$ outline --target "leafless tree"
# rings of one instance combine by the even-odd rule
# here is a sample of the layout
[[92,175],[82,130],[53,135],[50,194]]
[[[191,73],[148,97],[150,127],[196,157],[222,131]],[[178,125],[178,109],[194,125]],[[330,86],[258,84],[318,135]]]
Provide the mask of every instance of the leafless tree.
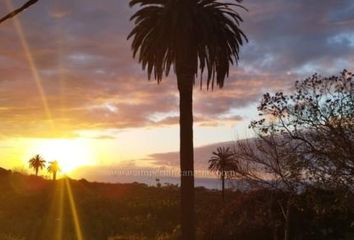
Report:
[[261,119],[251,122],[250,126],[255,132],[257,137],[253,139],[237,141],[235,145],[235,176],[249,182],[254,185],[287,191],[289,196],[286,206],[279,205],[283,212],[285,223],[285,239],[289,239],[293,234],[291,230],[291,222],[294,203],[297,193],[309,184],[329,188],[352,188],[354,176],[354,83],[351,72],[344,70],[339,76],[323,77],[317,74],[302,81],[296,82],[294,92],[287,95],[282,92],[278,92],[273,95],[265,94],[258,108]]
[[[286,137],[277,135],[275,132],[270,132],[266,135],[259,134],[257,138],[237,141],[234,149],[235,165],[234,169],[236,177],[241,179],[249,183],[254,187],[259,187],[285,191],[289,197],[285,204],[272,198],[280,208],[283,215],[285,224],[284,235],[284,240],[289,240],[291,236],[293,236],[291,225],[293,209],[294,209],[296,195],[302,186],[306,184],[301,165],[297,158],[297,156],[292,150],[291,141],[290,143]],[[274,222],[273,227],[276,234],[278,223]]]
[[266,136],[270,132],[283,136],[291,141],[292,150],[297,156],[298,161],[307,174],[309,181],[318,183],[326,186],[341,187],[351,187],[354,182],[354,82],[352,73],[345,70],[338,76],[324,77],[316,74],[311,77],[301,81],[296,82],[294,93],[289,95],[279,92],[272,96],[268,93],[264,95],[261,103],[258,109],[263,118],[257,121],[251,122],[251,128],[255,129],[259,133]]

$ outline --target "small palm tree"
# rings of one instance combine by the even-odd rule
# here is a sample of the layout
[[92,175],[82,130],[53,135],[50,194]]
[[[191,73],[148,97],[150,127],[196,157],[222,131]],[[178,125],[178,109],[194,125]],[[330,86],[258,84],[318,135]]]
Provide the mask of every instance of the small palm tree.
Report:
[[[164,75],[168,75],[171,69],[175,71],[180,98],[180,157],[181,179],[181,221],[182,239],[195,240],[194,213],[194,166],[193,143],[193,86],[197,75],[206,72],[206,86],[213,88],[215,84],[221,88],[232,64],[238,61],[240,47],[247,38],[239,27],[242,19],[234,7],[243,7],[238,4],[242,0],[237,0],[233,3],[215,0],[130,0],[130,6],[140,5],[140,9],[131,17],[135,26],[127,38],[133,38],[132,44],[133,56],[138,56],[138,60],[147,71],[149,80],[152,75],[159,83]],[[202,79],[199,85],[202,86]]]
[[225,148],[226,147],[218,147],[216,152],[213,152],[211,157],[209,161],[209,170],[213,172],[217,172],[220,176],[222,183],[222,196],[223,202],[225,199],[225,177],[226,179],[228,173],[233,170],[234,162],[234,155],[232,151],[231,151],[229,147]]
[[53,178],[54,182],[56,180],[57,172],[61,170],[60,169],[58,161],[52,161],[54,162],[50,162],[50,164],[47,169],[49,173],[52,173],[53,174]]
[[34,169],[35,171],[35,175],[38,176],[38,174],[39,170],[44,168],[45,166],[46,161],[38,154],[36,155],[29,160],[29,167]]

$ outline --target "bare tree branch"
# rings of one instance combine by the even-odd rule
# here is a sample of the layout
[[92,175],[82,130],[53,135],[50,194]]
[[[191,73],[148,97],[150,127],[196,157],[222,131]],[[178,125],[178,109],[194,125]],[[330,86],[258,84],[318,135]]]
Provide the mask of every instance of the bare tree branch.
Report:
[[19,8],[16,9],[6,15],[0,19],[0,24],[11,18],[12,18],[18,14],[25,10],[39,1],[40,0],[30,0],[28,1]]

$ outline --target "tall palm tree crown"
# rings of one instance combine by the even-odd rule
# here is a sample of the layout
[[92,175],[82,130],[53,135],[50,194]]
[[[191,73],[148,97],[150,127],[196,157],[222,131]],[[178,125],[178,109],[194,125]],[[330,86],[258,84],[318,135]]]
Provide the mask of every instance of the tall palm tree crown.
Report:
[[29,167],[34,169],[35,171],[36,176],[38,176],[38,172],[39,170],[44,168],[45,166],[46,161],[38,154],[37,154],[28,161],[29,163]]
[[[136,12],[131,18],[136,25],[127,38],[133,37],[132,47],[134,58],[137,54],[139,61],[142,65],[143,69],[147,69],[149,80],[152,74],[159,83],[164,75],[168,75],[172,65],[176,71],[191,71],[196,77],[200,72],[201,76],[206,68],[207,71],[207,87],[214,86],[215,79],[218,86],[223,87],[225,77],[228,76],[230,64],[237,63],[239,56],[239,48],[247,39],[245,35],[239,27],[241,21],[243,21],[239,14],[234,10],[234,6],[246,9],[238,3],[242,0],[235,0],[236,3],[230,3],[220,2],[216,0],[130,0],[130,6],[140,5],[141,9]],[[202,87],[202,77],[200,83]]]

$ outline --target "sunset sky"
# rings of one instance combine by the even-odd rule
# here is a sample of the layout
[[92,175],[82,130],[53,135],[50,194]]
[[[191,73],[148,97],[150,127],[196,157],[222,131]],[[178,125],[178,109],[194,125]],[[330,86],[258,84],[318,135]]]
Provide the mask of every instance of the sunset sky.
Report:
[[[17,18],[0,25],[0,167],[11,168],[27,167],[27,160],[38,152],[48,161],[57,160],[62,163],[63,172],[94,180],[114,169],[129,167],[134,168],[173,167],[178,166],[179,132],[178,119],[178,95],[175,76],[173,74],[159,85],[152,81],[148,81],[146,74],[132,57],[130,42],[126,38],[133,25],[128,21],[134,11],[125,0],[42,0]],[[354,2],[350,0],[266,0],[245,0],[244,4],[250,12],[240,11],[245,21],[241,27],[250,40],[241,50],[239,66],[232,68],[224,88],[211,91],[195,87],[194,96],[196,167],[201,169],[206,165],[208,154],[219,143],[252,136],[247,127],[249,121],[257,117],[256,105],[264,92],[290,88],[295,81],[317,72],[325,75],[338,73],[345,68],[353,71],[354,53]],[[18,6],[25,0],[0,0],[0,17],[9,11],[9,5]]]

